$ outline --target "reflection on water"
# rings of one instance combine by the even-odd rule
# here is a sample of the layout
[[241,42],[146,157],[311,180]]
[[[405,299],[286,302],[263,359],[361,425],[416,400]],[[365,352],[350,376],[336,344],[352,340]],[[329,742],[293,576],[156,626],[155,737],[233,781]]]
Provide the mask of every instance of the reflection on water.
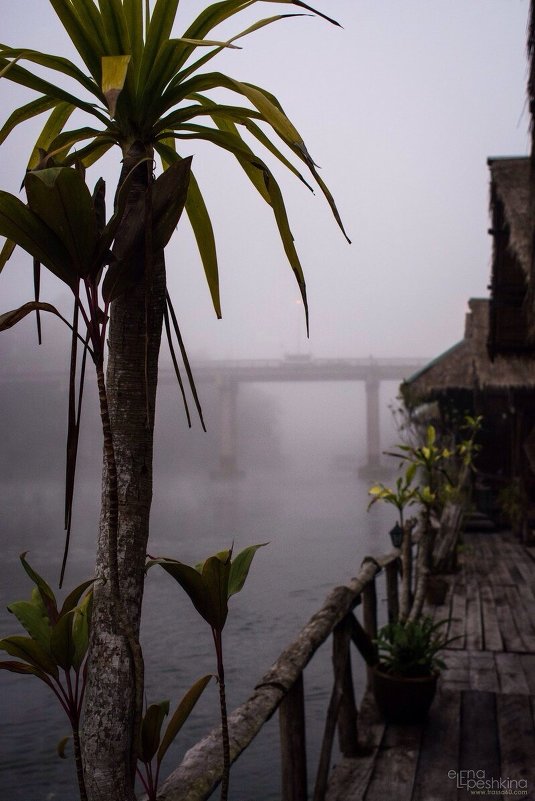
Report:
[[[378,509],[366,515],[366,484],[352,473],[318,468],[304,476],[288,471],[254,471],[233,482],[213,481],[205,474],[176,476],[174,480],[156,487],[150,552],[194,563],[234,542],[237,550],[254,543],[269,542],[256,556],[246,588],[231,600],[229,618],[224,634],[230,709],[246,699],[261,676],[322,602],[330,588],[356,574],[364,554],[383,552],[388,546],[385,533],[393,522],[387,510]],[[54,746],[68,731],[68,724],[56,708],[52,695],[37,679],[2,673],[0,680],[0,797],[16,801],[71,801],[76,795],[72,760],[59,760]],[[197,617],[188,599],[165,573],[152,569],[147,580],[142,631],[147,680],[146,692],[148,703],[170,697],[172,707],[197,677],[215,670],[210,628]],[[30,489],[14,485],[2,487],[9,504],[5,514],[3,559],[0,565],[0,636],[16,632],[18,623],[4,610],[7,602],[28,596],[30,584],[18,563],[18,550],[31,550],[30,562],[52,580],[57,576],[63,534],[61,522],[62,489],[60,480],[34,482]],[[235,766],[231,780],[233,801],[275,801],[278,797],[278,727],[276,719],[269,722],[250,749]],[[78,488],[76,532],[67,582],[68,587],[91,575],[95,526],[98,516],[98,491],[88,484]],[[318,750],[330,688],[330,650],[327,644],[306,670],[305,681],[308,702],[308,744],[312,758]],[[217,722],[217,693],[215,685],[208,688],[167,759],[169,770],[184,751]]]

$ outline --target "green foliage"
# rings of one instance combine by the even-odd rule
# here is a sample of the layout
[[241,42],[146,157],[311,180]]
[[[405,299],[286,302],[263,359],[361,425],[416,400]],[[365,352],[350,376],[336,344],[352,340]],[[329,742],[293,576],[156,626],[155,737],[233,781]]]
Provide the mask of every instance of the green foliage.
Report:
[[[419,503],[430,514],[435,513],[439,514],[446,502],[452,499],[461,488],[458,483],[464,469],[473,470],[474,459],[479,450],[476,438],[482,424],[482,418],[466,415],[457,432],[452,432],[453,445],[447,446],[441,443],[434,425],[428,425],[425,430],[423,443],[412,444],[399,444],[396,451],[387,454],[401,460],[400,466],[405,465],[405,476],[396,483],[397,491],[378,492],[376,487],[371,488],[370,493],[378,500],[382,500],[397,505],[407,497],[406,503]],[[455,444],[460,431],[465,432],[467,436]],[[409,489],[415,479],[417,483],[410,494]]]
[[413,465],[409,465],[403,476],[401,476],[396,480],[395,489],[390,488],[381,483],[374,485],[369,489],[368,493],[372,498],[368,505],[368,511],[377,501],[383,501],[388,504],[393,506],[398,510],[400,526],[403,527],[403,516],[405,508],[415,503],[418,498],[418,489],[412,486],[415,470]]
[[449,482],[446,467],[454,454],[449,448],[441,446],[437,441],[437,434],[434,425],[428,425],[422,445],[402,444],[398,445],[399,452],[388,454],[401,459],[404,462],[418,474],[421,480],[421,501],[425,504],[433,502],[437,499],[435,495],[439,474]]
[[[216,27],[260,0],[223,0],[203,9],[179,38],[171,38],[178,10],[178,0],[156,0],[151,14],[140,0],[126,0],[96,4],[91,0],[73,3],[62,0],[49,0],[83,62],[83,70],[66,58],[25,49],[0,46],[0,75],[38,93],[38,98],[13,112],[0,131],[0,143],[22,122],[47,113],[48,117],[27,165],[32,170],[55,157],[70,165],[78,160],[88,167],[115,144],[126,154],[134,142],[141,142],[152,160],[152,148],[160,155],[164,168],[184,157],[176,151],[176,143],[199,138],[233,154],[253,186],[272,209],[286,255],[297,280],[307,311],[306,288],[302,269],[295,247],[280,189],[270,169],[245,141],[239,131],[243,129],[305,183],[300,174],[257,123],[265,123],[278,140],[307,168],[328,203],[343,232],[343,226],[332,196],[319,174],[301,136],[274,96],[264,89],[217,72],[202,71],[224,49],[237,49],[234,43],[273,23],[301,14],[280,14],[261,19],[222,42],[209,36]],[[216,314],[221,317],[217,256],[210,219],[197,184],[193,178],[185,207],[194,232]],[[222,90],[248,103],[249,107],[213,102],[208,93]],[[267,0],[297,7],[337,25],[333,20],[300,0]],[[76,109],[92,119],[91,126],[67,128],[69,119]],[[32,65],[30,70],[21,65],[24,61]]]
[[[68,594],[60,609],[54,593],[46,581],[29,564],[24,553],[20,558],[23,568],[34,584],[29,601],[15,601],[6,607],[14,615],[25,630],[28,636],[11,635],[0,640],[0,649],[16,659],[0,662],[0,668],[18,674],[36,676],[52,690],[68,717],[76,744],[75,754],[78,764],[78,776],[81,799],[86,798],[78,742],[78,731],[86,681],[85,667],[88,648],[92,601],[92,580],[83,582]],[[65,746],[68,738],[63,738],[57,745],[58,756],[65,758]]]
[[241,591],[247,578],[254,556],[258,549],[269,543],[261,543],[244,549],[232,560],[232,548],[215,554],[193,568],[169,558],[151,559],[147,562],[146,569],[158,564],[175,579],[186,592],[198,612],[211,627],[217,662],[217,676],[219,684],[220,707],[223,748],[223,773],[221,785],[221,801],[226,801],[228,797],[230,766],[230,746],[227,717],[222,633],[228,614],[228,601],[231,596]]
[[[210,674],[196,681],[184,695],[173,714],[162,736],[162,726],[169,713],[169,701],[167,700],[152,704],[147,708],[142,720],[138,750],[138,761],[144,767],[143,772],[138,765],[137,771],[147,793],[148,801],[156,801],[161,763],[168,749],[184,725],[211,678]],[[156,765],[151,765],[156,757]]]
[[[56,686],[61,686],[60,669],[66,672],[73,671],[78,674],[86,656],[88,644],[88,634],[91,611],[91,591],[87,592],[92,585],[93,581],[86,581],[72,591],[59,611],[55,596],[49,585],[29,564],[22,553],[20,560],[25,570],[35,584],[29,600],[13,602],[6,607],[17,619],[27,633],[28,637],[16,635],[0,639],[0,649],[21,661],[0,662],[0,668],[21,673],[30,673],[38,677],[52,689]],[[85,592],[84,598],[80,599]]]
[[[0,271],[18,244],[35,258],[36,299],[0,316],[0,330],[5,330],[35,310],[40,339],[40,312],[51,312],[66,322],[55,307],[38,300],[39,273],[42,264],[73,290],[77,306],[71,326],[77,338],[79,314],[87,325],[87,338],[80,337],[96,362],[103,364],[109,304],[148,272],[153,252],[166,246],[184,208],[192,226],[216,315],[221,316],[217,251],[211,219],[200,188],[191,170],[191,157],[177,151],[177,143],[186,148],[189,140],[200,139],[231,153],[271,210],[289,263],[300,288],[308,327],[308,310],[305,281],[279,185],[268,166],[241,136],[242,130],[310,188],[295,165],[275,145],[278,140],[298,162],[304,164],[327,201],[340,228],[345,233],[336,205],[301,137],[275,97],[266,90],[218,72],[204,72],[205,67],[225,49],[236,49],[235,43],[258,30],[306,11],[336,25],[334,20],[300,0],[262,0],[299,8],[299,12],[262,18],[223,42],[211,37],[215,28],[261,0],[224,0],[203,8],[181,37],[171,39],[179,7],[179,0],[157,0],[153,5],[137,0],[116,0],[98,4],[92,0],[49,0],[83,64],[81,68],[65,57],[0,44],[0,77],[38,93],[36,98],[13,112],[0,130],[0,144],[21,124],[45,114],[46,120],[29,159],[25,185],[29,205],[7,193],[0,193],[0,233],[7,237],[0,253]],[[130,183],[127,179],[117,193],[114,213],[107,225],[99,225],[102,215],[97,205],[101,192],[90,194],[83,180],[83,170],[96,162],[113,146],[118,146],[124,158],[136,152],[136,165],[147,170],[149,191],[140,193],[138,207],[122,219]],[[79,422],[69,418],[65,523],[67,538],[62,577],[68,548]],[[182,388],[171,337],[171,319],[202,425],[202,413],[171,301],[166,295],[165,323],[177,377]],[[69,408],[75,409],[76,351],[72,350]],[[240,103],[216,102],[209,93],[222,90]],[[155,180],[151,173],[155,153],[160,157],[164,174]],[[111,244],[120,227],[122,248]],[[80,116],[81,111],[91,124],[77,127]],[[85,291],[89,307],[83,308],[81,287]],[[132,253],[145,255],[132,260]]]
[[[33,100],[13,112],[0,130],[0,143],[22,123],[45,114],[46,119],[29,159],[25,184],[27,204],[7,193],[0,193],[0,231],[7,239],[0,254],[0,270],[18,244],[34,258],[36,299],[0,317],[0,330],[14,325],[30,311],[60,313],[37,297],[41,264],[72,289],[75,299],[69,406],[66,527],[69,531],[77,445],[82,385],[75,391],[77,337],[84,342],[82,376],[88,350],[102,375],[109,304],[150,272],[153,251],[164,248],[185,208],[195,236],[215,312],[220,317],[219,272],[213,229],[200,187],[190,171],[190,157],[181,152],[189,140],[202,140],[232,154],[252,185],[272,211],[281,242],[301,292],[308,326],[308,309],[305,281],[280,188],[271,170],[255,151],[259,145],[311,189],[291,159],[309,172],[347,239],[333,196],[321,178],[301,136],[271,92],[215,71],[207,72],[205,67],[224,50],[261,28],[298,14],[281,14],[260,19],[224,42],[212,37],[217,26],[260,2],[256,0],[221,0],[201,10],[180,38],[172,37],[180,0],[107,0],[49,0],[81,60],[81,68],[65,57],[0,44],[0,77],[38,93]],[[85,661],[90,605],[77,601],[60,610],[38,576],[39,601],[16,609],[35,637],[4,639],[0,645],[22,661],[5,663],[4,668],[37,675],[53,689],[69,715],[73,726],[78,725],[79,697],[70,697],[57,678],[62,671],[79,673]],[[157,560],[184,587],[214,634],[223,709],[224,681],[221,635],[228,613],[228,599],[242,588],[258,545],[250,547],[233,559],[231,550],[211,557],[196,570],[173,560]],[[106,224],[102,181],[91,195],[83,173],[113,146],[119,146],[123,160],[135,160],[133,171],[147,170],[147,190],[135,207],[129,174],[116,195],[114,213]],[[162,707],[150,712],[145,734],[147,758],[162,728]],[[300,0],[262,0],[286,5],[338,23]],[[109,524],[110,576],[119,585],[112,568],[115,561],[113,524]],[[165,327],[169,327],[170,312],[184,358],[185,353],[168,296]],[[157,180],[152,174],[154,154],[160,158],[164,172]],[[224,104],[209,97],[213,93],[232,98]],[[87,326],[84,334],[78,335],[78,318]],[[83,693],[85,682],[81,679],[75,690]],[[243,131],[255,150],[242,138]]]
[[159,565],[175,579],[187,593],[195,608],[213,630],[221,632],[224,627],[228,613],[228,601],[230,597],[240,591],[243,587],[256,551],[268,543],[261,543],[244,549],[232,561],[232,549],[219,552],[193,568],[176,560],[167,558],[150,559],[147,563],[147,570],[154,565]]
[[477,435],[481,429],[483,424],[483,416],[473,416],[466,414],[460,429],[466,432],[466,436],[457,446],[457,454],[461,457],[463,465],[474,471],[474,460],[482,447],[476,443]]
[[[77,405],[76,390],[77,338],[81,341],[92,357],[98,370],[103,367],[109,303],[135,281],[129,264],[133,253],[144,251],[145,197],[141,198],[139,206],[122,222],[128,195],[134,179],[134,170],[127,175],[117,194],[114,213],[107,224],[104,199],[105,191],[104,182],[99,180],[92,195],[85,182],[84,171],[79,164],[75,167],[47,167],[28,172],[24,182],[28,201],[27,205],[8,193],[0,191],[0,233],[22,247],[33,257],[37,288],[41,264],[48,269],[72,290],[75,302],[72,324],[65,320],[55,307],[39,302],[36,288],[36,299],[0,316],[0,331],[10,328],[33,310],[53,312],[68,324],[73,333],[73,346],[71,350],[65,515],[66,543],[60,583],[63,578],[69,543],[79,424],[75,411]],[[171,166],[152,186],[152,243],[155,248],[164,248],[178,223],[186,199],[191,159],[185,159]],[[121,223],[125,232],[120,250],[113,243]],[[78,399],[83,395],[85,370],[81,369],[79,376]],[[78,334],[80,317],[86,325],[84,335]],[[107,271],[101,288],[101,283],[106,265]]]
[[405,623],[397,622],[388,624],[380,629],[376,641],[381,669],[391,674],[410,677],[427,676],[445,668],[444,662],[437,656],[438,652],[446,647],[454,638],[448,638],[439,629],[448,624],[447,620],[435,622],[429,617],[423,617],[418,620]]
[[[125,290],[134,280],[128,273],[128,263],[133,253],[138,252],[143,245],[143,211],[141,203],[137,216],[137,225],[129,225],[130,239],[119,254],[112,251],[112,244],[123,216],[128,191],[132,177],[126,180],[118,194],[115,212],[108,223],[102,227],[101,222],[100,193],[90,194],[81,170],[64,167],[52,167],[29,172],[24,181],[28,201],[27,205],[8,193],[0,190],[0,233],[20,246],[61,280],[79,297],[79,285],[82,280],[94,291],[98,287],[104,266],[109,265],[103,287],[103,299],[108,302]],[[178,223],[184,206],[188,187],[190,158],[176,163],[155,181],[152,190],[153,243],[156,249],[165,247]]]

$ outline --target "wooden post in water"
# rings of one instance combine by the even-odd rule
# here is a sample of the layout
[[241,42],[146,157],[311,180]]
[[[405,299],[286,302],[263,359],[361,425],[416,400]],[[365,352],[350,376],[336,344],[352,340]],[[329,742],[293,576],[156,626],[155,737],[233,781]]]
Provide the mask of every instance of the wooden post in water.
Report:
[[281,758],[281,801],[307,801],[306,731],[305,726],[303,674],[301,672],[298,678],[283,699],[279,707],[279,715]]

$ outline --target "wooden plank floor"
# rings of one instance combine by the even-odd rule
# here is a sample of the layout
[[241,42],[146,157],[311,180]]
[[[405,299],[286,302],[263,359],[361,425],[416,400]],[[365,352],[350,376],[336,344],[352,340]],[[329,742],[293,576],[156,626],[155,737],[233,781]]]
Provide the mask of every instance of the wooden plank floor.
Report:
[[378,717],[372,699],[366,694],[361,706],[359,733],[363,747],[363,756],[342,760],[333,770],[326,801],[467,801],[475,799],[509,799],[513,796],[535,800],[535,551],[520,544],[507,532],[463,535],[465,543],[459,572],[450,578],[450,590],[444,606],[427,610],[438,620],[453,614],[448,634],[459,637],[444,654],[448,668],[441,676],[439,689],[427,721],[419,726],[384,725]]

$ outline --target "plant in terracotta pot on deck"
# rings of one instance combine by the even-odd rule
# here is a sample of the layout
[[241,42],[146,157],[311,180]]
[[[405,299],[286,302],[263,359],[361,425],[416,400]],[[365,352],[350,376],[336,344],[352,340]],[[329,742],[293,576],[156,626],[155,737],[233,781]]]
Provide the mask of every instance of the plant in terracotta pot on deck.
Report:
[[422,617],[414,621],[390,623],[380,629],[376,642],[378,657],[378,662],[373,671],[373,693],[378,708],[383,718],[388,722],[409,724],[421,722],[426,717],[435,695],[439,674],[446,666],[437,654],[453,640],[446,635],[448,620],[434,622],[430,617]]

